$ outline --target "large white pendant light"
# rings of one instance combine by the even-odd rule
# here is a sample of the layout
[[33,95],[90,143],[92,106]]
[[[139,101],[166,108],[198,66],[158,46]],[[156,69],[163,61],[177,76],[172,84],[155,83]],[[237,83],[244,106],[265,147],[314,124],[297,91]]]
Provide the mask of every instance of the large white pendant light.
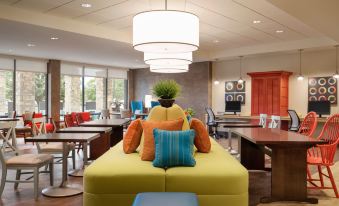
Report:
[[338,49],[339,45],[334,46],[336,47],[336,71],[334,75],[333,76],[334,78],[339,79],[338,64]]
[[165,65],[169,66],[178,65],[187,65],[192,63],[192,52],[187,52],[189,53],[144,53],[144,60],[146,64],[153,65]]
[[297,78],[297,80],[301,81],[305,78],[304,77],[302,74],[302,67],[301,56],[302,58],[301,54],[303,50],[304,49],[299,49],[299,74]]
[[188,72],[189,68],[189,66],[187,65],[168,66],[151,65],[150,66],[150,70],[151,72],[164,73],[179,73]]
[[183,11],[167,10],[167,0],[165,0],[165,10],[156,10],[143,12],[134,16],[133,21],[133,46],[135,50],[151,53],[178,53],[191,52],[197,50],[199,46],[199,18],[194,14]]

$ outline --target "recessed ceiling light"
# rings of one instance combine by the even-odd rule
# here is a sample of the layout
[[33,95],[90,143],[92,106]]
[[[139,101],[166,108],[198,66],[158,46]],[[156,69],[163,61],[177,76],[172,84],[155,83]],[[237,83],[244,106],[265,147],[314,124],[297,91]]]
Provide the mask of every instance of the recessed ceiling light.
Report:
[[254,24],[258,24],[262,22],[259,20],[254,20],[253,22]]
[[219,40],[213,40],[214,43],[219,43]]
[[14,51],[11,49],[9,49],[8,52],[10,52],[10,53]]
[[276,30],[276,33],[283,33],[285,31],[281,30]]
[[56,37],[52,37],[49,39],[54,40],[58,40],[60,38]]
[[30,47],[35,47],[37,45],[30,43],[28,43],[27,46]]
[[81,6],[85,8],[89,8],[93,6],[92,5],[88,3],[82,3]]

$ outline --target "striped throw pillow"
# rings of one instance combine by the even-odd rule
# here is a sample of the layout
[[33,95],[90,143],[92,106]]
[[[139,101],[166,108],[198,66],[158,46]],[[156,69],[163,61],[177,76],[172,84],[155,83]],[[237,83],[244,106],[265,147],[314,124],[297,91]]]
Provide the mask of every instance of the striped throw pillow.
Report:
[[157,129],[154,129],[153,132],[155,143],[155,158],[153,161],[153,167],[167,168],[177,166],[188,166],[192,167],[195,166],[196,162],[193,156],[194,142],[195,132],[194,130],[176,131],[169,131]]

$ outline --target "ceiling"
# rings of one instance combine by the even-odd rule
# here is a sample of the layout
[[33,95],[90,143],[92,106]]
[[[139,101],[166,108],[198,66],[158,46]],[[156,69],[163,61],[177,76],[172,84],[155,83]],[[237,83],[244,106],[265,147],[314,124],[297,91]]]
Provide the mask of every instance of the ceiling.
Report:
[[[142,60],[142,53],[134,51],[131,44],[132,38],[132,19],[135,14],[142,11],[158,9],[164,9],[164,0],[31,0],[0,0],[0,29],[0,53],[11,53],[19,55],[58,59],[96,64],[134,68],[144,67]],[[308,48],[328,46],[336,44],[337,39],[330,35],[328,31],[316,25],[311,25],[309,19],[301,18],[296,18],[297,8],[307,10],[303,7],[294,8],[291,0],[286,5],[283,0],[208,0],[168,0],[168,9],[183,10],[197,14],[200,19],[200,49],[194,56],[194,61],[201,61],[228,58],[234,56]],[[89,8],[81,7],[81,3],[88,3],[93,6]],[[29,42],[35,43],[36,47],[26,47]],[[60,39],[53,41],[49,40],[51,36],[56,36]],[[336,5],[335,1],[328,0],[328,4]],[[331,16],[323,14],[324,18],[331,18]],[[260,21],[261,23],[256,23],[252,21]],[[306,6],[306,0],[302,0]],[[318,16],[319,20],[323,16]]]

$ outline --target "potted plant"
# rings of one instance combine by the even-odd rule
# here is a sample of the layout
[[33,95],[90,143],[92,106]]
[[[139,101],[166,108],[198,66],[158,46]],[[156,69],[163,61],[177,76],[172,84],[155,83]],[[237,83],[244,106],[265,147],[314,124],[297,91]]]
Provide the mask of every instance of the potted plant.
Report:
[[161,80],[157,82],[157,83],[153,85],[153,94],[159,98],[159,100],[158,100],[161,106],[164,107],[168,108],[172,106],[175,101],[175,98],[179,96],[181,91],[181,87],[176,81],[172,80]]

